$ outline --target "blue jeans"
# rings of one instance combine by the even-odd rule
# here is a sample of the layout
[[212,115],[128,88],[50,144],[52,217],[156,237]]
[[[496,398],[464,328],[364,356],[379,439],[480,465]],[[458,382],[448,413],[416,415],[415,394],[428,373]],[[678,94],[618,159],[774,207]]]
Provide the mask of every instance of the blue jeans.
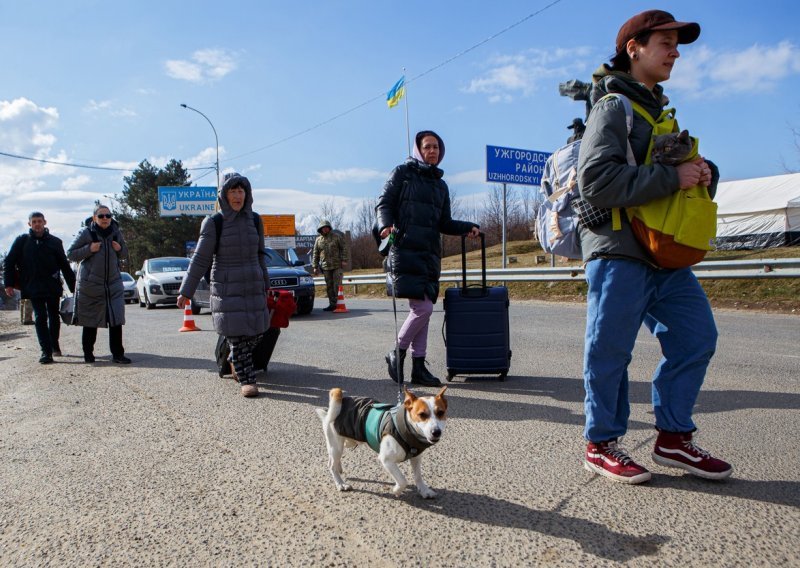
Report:
[[656,428],[672,432],[691,432],[696,429],[692,417],[692,411],[716,346],[717,332],[711,309],[705,293],[690,268],[674,270],[656,270],[640,262],[621,259],[596,259],[587,263],[585,273],[589,285],[584,358],[585,412],[586,419],[584,437],[591,442],[600,442],[618,438],[626,434],[630,408],[628,394],[628,367],[638,332],[643,322],[659,341],[663,356],[652,378],[652,397]]

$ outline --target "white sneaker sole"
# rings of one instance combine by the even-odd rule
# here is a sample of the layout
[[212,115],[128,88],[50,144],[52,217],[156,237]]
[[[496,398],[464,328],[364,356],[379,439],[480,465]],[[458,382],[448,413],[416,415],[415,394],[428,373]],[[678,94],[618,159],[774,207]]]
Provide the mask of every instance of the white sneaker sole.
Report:
[[640,484],[649,481],[653,475],[648,471],[644,472],[638,475],[630,477],[616,475],[598,466],[587,461],[584,461],[584,468],[588,471],[608,478],[614,481],[626,484],[633,484],[631,485]]
[[709,472],[692,466],[679,461],[670,459],[653,452],[651,455],[652,459],[656,464],[667,467],[682,469],[694,475],[705,479],[716,480],[726,479],[732,474],[733,468],[727,470],[722,472]]

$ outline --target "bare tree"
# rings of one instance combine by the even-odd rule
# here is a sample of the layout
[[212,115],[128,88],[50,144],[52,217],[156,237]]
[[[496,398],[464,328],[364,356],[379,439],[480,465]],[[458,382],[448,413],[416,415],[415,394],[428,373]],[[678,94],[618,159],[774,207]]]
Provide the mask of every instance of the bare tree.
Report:
[[356,217],[352,227],[353,236],[357,237],[366,234],[371,235],[372,229],[376,219],[375,207],[377,206],[378,198],[374,197],[362,201],[356,212]]
[[333,197],[322,202],[320,209],[320,213],[317,217],[317,226],[323,220],[328,220],[334,229],[344,232],[345,228],[342,225],[345,213],[345,207],[336,207],[336,199]]
[[357,211],[355,220],[352,229],[351,258],[354,269],[361,268],[376,268],[380,267],[382,258],[377,252],[377,248],[372,234],[372,230],[375,220],[375,208],[377,204],[378,197],[363,200]]
[[[486,235],[487,245],[496,244],[502,241],[503,211],[503,186],[498,184],[493,184],[490,188],[485,200],[480,223],[483,231]],[[516,192],[513,187],[506,186],[506,211],[507,219],[513,216],[517,206],[517,197]]]

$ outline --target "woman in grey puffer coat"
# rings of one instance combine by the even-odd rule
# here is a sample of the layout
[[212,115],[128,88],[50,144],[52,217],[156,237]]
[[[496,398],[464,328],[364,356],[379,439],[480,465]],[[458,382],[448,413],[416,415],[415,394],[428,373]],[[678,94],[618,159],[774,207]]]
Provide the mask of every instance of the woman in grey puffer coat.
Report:
[[215,331],[228,339],[233,356],[233,366],[240,382],[242,395],[247,397],[258,396],[252,357],[253,351],[269,327],[269,314],[267,308],[267,294],[269,287],[269,276],[265,258],[261,218],[252,211],[252,190],[248,178],[232,173],[219,191],[218,201],[222,222],[219,237],[213,217],[203,220],[197,245],[186,276],[181,286],[178,304],[181,308],[192,298],[201,279],[211,266],[210,303]]
[[107,206],[99,205],[95,208],[92,219],[87,221],[87,226],[80,231],[68,249],[67,256],[70,261],[80,263],[78,269],[73,318],[73,323],[83,326],[82,343],[85,362],[91,363],[95,361],[94,350],[98,327],[108,327],[110,349],[114,363],[128,364],[132,361],[125,356],[122,340],[122,327],[125,322],[125,313],[124,288],[119,267],[120,259],[127,256],[128,250],[118,224],[112,217],[110,210]]

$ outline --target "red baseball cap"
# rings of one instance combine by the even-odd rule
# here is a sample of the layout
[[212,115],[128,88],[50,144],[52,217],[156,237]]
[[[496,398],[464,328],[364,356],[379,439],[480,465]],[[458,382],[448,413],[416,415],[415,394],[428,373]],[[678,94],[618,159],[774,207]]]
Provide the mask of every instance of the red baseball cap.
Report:
[[674,30],[678,30],[678,44],[688,44],[694,42],[700,35],[700,25],[693,22],[682,22],[676,21],[673,15],[667,12],[659,10],[648,10],[634,16],[624,23],[618,33],[616,41],[616,53],[620,53],[626,49],[627,42],[644,32]]

